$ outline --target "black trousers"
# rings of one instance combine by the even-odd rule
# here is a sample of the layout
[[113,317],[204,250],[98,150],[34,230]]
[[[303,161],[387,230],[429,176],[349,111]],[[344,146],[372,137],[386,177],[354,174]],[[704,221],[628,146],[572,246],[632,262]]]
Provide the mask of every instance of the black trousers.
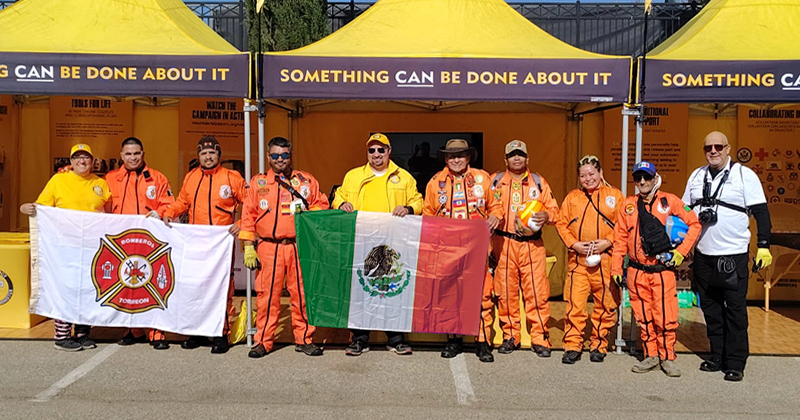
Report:
[[[368,344],[371,331],[367,330],[350,329],[353,337],[353,341],[361,341]],[[396,345],[404,342],[404,333],[400,332],[385,331],[390,345]]]
[[710,343],[711,357],[721,362],[724,370],[744,371],[747,358],[749,354],[748,330],[748,316],[746,302],[746,298],[748,287],[747,269],[748,265],[748,253],[727,256],[733,258],[736,264],[737,286],[735,290],[712,285],[716,274],[717,261],[721,256],[711,256],[705,255],[695,250],[693,266],[693,286],[698,294],[700,306],[703,311],[707,327],[707,335]]

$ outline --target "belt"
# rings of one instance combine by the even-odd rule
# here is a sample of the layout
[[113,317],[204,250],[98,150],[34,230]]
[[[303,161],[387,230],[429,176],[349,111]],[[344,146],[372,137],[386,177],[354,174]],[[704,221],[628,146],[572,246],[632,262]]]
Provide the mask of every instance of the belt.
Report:
[[502,237],[509,238],[515,240],[519,242],[527,242],[537,240],[541,238],[541,231],[536,232],[532,235],[525,236],[514,233],[514,234],[500,230],[496,229],[494,233]]
[[285,238],[281,239],[265,238],[260,238],[261,241],[266,242],[278,244],[292,244],[296,242],[296,238]]
[[630,259],[627,266],[649,273],[657,273],[665,271],[670,270],[670,268],[662,264],[648,265],[641,264]]

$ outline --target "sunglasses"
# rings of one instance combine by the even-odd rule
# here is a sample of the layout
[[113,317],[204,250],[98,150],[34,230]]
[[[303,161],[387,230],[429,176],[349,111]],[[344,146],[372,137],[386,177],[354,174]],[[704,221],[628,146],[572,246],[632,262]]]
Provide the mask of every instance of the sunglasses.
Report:
[[386,151],[386,149],[382,147],[376,147],[378,148],[370,147],[372,148],[368,148],[369,155],[370,154],[378,153],[380,154],[384,154]]
[[646,181],[651,181],[654,179],[654,175],[652,175],[645,173],[637,173],[632,175],[635,182],[639,182],[643,179]]
[[269,155],[273,160],[278,160],[278,158],[282,158],[284,160],[288,160],[291,156],[291,154],[289,153],[279,153],[281,154],[275,153],[273,153]]
[[729,145],[716,144],[712,144],[714,145],[704,145],[703,148],[704,152],[708,153],[712,151],[712,147],[716,152],[721,152],[724,148],[728,146]]

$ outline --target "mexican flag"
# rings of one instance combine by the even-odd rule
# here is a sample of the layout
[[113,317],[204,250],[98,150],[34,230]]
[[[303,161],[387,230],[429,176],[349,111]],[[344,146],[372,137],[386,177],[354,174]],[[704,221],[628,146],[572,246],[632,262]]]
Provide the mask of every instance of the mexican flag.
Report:
[[372,330],[477,335],[479,330],[480,308],[489,247],[489,230],[483,220],[461,220],[423,216],[394,217],[389,213],[329,211],[305,212],[295,217],[298,250],[302,272],[309,322],[314,326]]

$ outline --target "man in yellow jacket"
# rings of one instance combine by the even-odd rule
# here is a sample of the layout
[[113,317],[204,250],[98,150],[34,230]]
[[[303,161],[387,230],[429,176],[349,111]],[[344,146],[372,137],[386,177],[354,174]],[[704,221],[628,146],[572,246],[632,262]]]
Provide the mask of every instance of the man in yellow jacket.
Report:
[[[423,199],[417,188],[416,181],[409,172],[399,167],[390,160],[391,146],[389,139],[384,134],[374,133],[367,141],[367,164],[353,169],[346,174],[342,184],[333,198],[331,208],[352,212],[357,210],[390,213],[398,217],[422,213]],[[350,330],[353,336],[352,342],[346,349],[346,355],[357,356],[369,350],[369,339],[370,331],[362,330]],[[388,342],[387,349],[400,355],[412,354],[412,348],[405,342],[403,333],[386,331]]]

